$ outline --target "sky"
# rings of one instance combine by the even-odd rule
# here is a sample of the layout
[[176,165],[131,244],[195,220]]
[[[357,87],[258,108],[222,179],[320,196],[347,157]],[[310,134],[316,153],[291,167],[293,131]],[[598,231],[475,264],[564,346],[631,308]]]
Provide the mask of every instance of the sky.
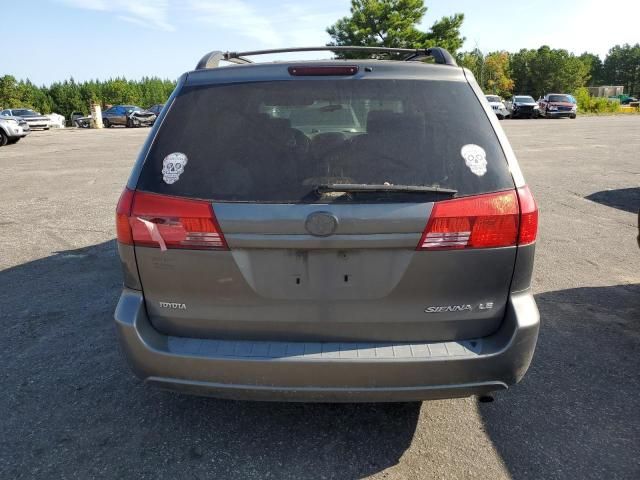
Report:
[[[39,85],[73,77],[77,80],[104,79],[120,76],[137,79],[147,75],[175,79],[183,72],[193,69],[199,58],[211,50],[251,50],[283,47],[324,45],[330,40],[324,29],[349,12],[349,0],[296,1],[252,0],[33,0],[26,2],[3,0],[1,9],[3,48],[0,54],[0,75],[10,74],[20,79],[29,79]],[[616,44],[640,42],[640,29],[623,25],[625,19],[638,13],[637,0],[539,0],[532,2],[501,0],[426,0],[428,10],[420,27],[427,30],[438,18],[460,12],[466,14],[461,33],[467,38],[463,50],[478,48],[485,52],[500,50],[516,51],[522,48],[536,48],[544,44],[578,53],[589,51],[604,57],[610,47]],[[327,58],[327,55],[306,53],[286,58]],[[262,58],[272,61],[282,56]]]

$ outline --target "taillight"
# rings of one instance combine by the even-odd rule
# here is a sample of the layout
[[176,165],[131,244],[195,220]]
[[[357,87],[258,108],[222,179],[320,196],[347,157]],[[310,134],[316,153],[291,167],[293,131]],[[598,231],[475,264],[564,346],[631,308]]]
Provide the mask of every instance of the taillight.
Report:
[[504,247],[531,243],[535,241],[537,229],[537,207],[528,188],[524,187],[517,190],[493,193],[442,201],[435,203],[430,217],[417,248],[419,250],[433,250]]
[[[162,250],[175,248],[186,249],[227,249],[226,242],[215,217],[211,204],[206,201],[186,199],[142,192],[133,192],[127,189],[123,194],[118,205],[117,220],[118,240],[124,243],[134,244],[138,246],[160,247]],[[123,199],[130,202],[129,213],[125,222],[126,209]],[[125,236],[128,230],[129,237]]]
[[431,215],[417,249],[448,249],[481,248],[511,246],[516,244],[518,236],[518,203],[515,190],[442,201],[435,203]]
[[131,245],[133,244],[133,238],[129,222],[129,217],[133,203],[134,193],[131,189],[125,188],[121,195],[116,208],[116,222],[117,240],[121,243]]
[[538,221],[538,211],[536,203],[528,187],[526,186],[517,189],[520,209],[520,224],[518,244],[523,245],[534,243],[537,237]]

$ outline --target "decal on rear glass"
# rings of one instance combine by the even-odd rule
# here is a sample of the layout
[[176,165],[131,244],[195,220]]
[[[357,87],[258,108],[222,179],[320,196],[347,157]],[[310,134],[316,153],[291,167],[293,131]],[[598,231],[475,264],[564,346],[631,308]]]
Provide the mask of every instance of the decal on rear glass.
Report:
[[461,149],[461,153],[466,165],[471,171],[473,173],[478,176],[483,176],[487,170],[486,151],[481,147],[474,144],[466,144]]
[[164,182],[168,184],[172,184],[179,180],[180,175],[183,173],[188,160],[186,155],[180,152],[175,152],[166,156],[163,160],[163,164],[162,173]]

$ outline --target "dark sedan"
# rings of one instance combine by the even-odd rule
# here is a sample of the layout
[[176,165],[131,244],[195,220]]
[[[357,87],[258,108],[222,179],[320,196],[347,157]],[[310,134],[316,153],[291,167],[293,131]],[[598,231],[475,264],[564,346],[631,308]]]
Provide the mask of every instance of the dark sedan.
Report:
[[154,113],[137,106],[127,105],[116,105],[106,110],[102,113],[103,127],[108,128],[116,125],[120,125],[128,127],[151,126],[155,122],[156,116]]

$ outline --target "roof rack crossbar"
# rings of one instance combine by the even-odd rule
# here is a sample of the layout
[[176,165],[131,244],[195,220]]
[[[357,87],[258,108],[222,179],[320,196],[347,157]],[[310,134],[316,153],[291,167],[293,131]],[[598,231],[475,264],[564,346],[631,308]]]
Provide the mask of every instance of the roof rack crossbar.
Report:
[[406,54],[403,61],[417,61],[428,57],[432,57],[436,63],[453,66],[457,66],[455,60],[448,51],[440,47],[435,47],[423,49],[399,48],[358,46],[321,46],[319,47],[303,47],[261,50],[238,52],[232,52],[212,51],[203,56],[196,66],[197,70],[202,69],[215,68],[219,66],[219,62],[224,60],[229,62],[241,64],[252,63],[250,60],[243,57],[258,55],[295,52],[322,51],[344,52],[355,51],[374,53],[393,53]]

